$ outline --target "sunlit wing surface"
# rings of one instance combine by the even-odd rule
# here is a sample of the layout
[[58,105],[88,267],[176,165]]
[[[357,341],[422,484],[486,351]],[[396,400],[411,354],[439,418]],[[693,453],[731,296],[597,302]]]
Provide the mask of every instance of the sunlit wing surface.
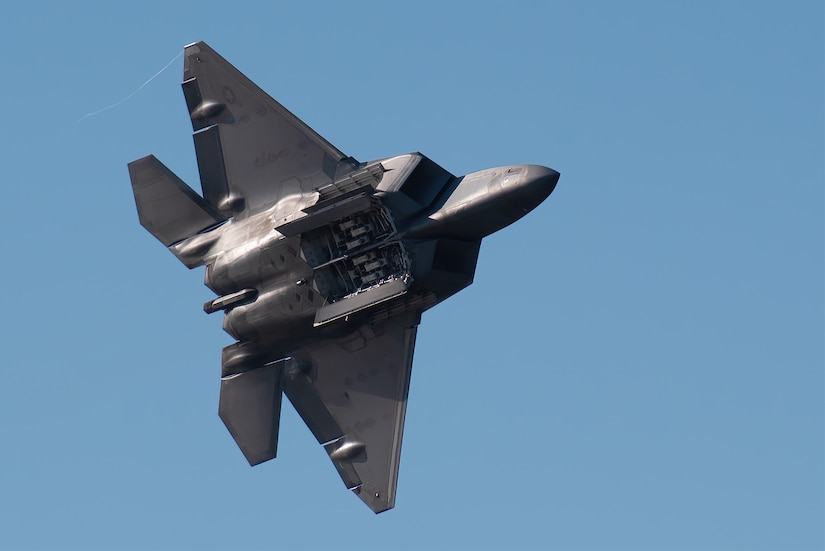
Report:
[[346,486],[353,491],[376,513],[394,507],[402,438],[418,317],[402,316],[375,325],[365,324],[356,331],[342,338],[321,341],[295,352],[295,367],[287,372],[284,388],[289,399],[331,458]]
[[194,138],[204,197],[225,214],[243,217],[260,211],[291,194],[310,192],[334,179],[340,162],[348,159],[345,155],[262,90],[202,41],[185,47],[183,89],[195,133]]

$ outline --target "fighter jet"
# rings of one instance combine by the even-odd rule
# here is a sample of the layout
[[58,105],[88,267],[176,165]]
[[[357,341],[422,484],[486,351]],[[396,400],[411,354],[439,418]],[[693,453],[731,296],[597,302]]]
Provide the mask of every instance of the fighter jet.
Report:
[[222,350],[219,415],[251,466],[276,458],[282,396],[283,392],[328,454],[344,483],[377,514],[394,507],[402,437],[417,327],[424,312],[472,283],[482,239],[523,217],[551,194],[560,173],[539,165],[504,166],[457,177],[417,151],[362,163],[343,153],[253,83],[204,42],[185,46],[183,91],[191,119],[202,195],[196,193],[151,154],[128,165],[140,223],[189,268],[206,266],[204,284],[218,296],[204,304],[205,313],[223,312],[223,329],[237,341]]

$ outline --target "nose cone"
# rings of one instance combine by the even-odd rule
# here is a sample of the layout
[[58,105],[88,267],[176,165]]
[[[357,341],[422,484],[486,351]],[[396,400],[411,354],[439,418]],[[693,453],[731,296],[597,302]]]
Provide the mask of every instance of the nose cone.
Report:
[[520,185],[520,192],[517,201],[518,205],[526,212],[531,211],[548,197],[554,189],[560,177],[560,173],[552,169],[538,165],[526,165],[527,172]]
[[538,165],[512,165],[485,170],[467,175],[457,180],[456,187],[430,212],[414,220],[405,232],[405,237],[426,238],[439,237],[466,240],[480,239],[509,225],[523,217],[546,199],[554,189],[560,176],[557,171]]

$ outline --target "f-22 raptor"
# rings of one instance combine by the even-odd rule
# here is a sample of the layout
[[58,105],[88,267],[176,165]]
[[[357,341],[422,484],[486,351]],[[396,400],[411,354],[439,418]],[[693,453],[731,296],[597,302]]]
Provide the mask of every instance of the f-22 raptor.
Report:
[[128,165],[140,223],[190,269],[205,265],[205,285],[219,296],[203,305],[206,313],[224,312],[223,329],[237,341],[222,350],[219,415],[251,466],[276,458],[282,393],[287,397],[327,453],[345,484],[377,514],[394,507],[402,437],[417,327],[424,312],[472,283],[482,239],[523,217],[551,194],[560,173],[539,165],[512,165],[456,176],[418,152],[365,162],[347,156],[282,106],[202,41],[185,47],[183,91],[191,119],[203,195],[197,194],[151,154]]

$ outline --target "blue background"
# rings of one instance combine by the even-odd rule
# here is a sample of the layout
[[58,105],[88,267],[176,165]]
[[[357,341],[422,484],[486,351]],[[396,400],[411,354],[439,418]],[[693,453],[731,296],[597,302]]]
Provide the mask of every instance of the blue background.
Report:
[[[821,2],[204,2],[4,2],[0,8],[2,211],[2,376],[0,394],[0,548],[11,549],[510,549],[820,549],[824,548],[823,295],[824,10]],[[563,174],[554,195],[527,217],[484,241],[474,285],[423,316],[415,358],[396,509],[376,517],[344,488],[328,457],[285,401],[278,460],[250,469],[216,414],[221,348],[230,343],[218,316],[203,315],[202,269],[189,272],[138,224],[125,164],[152,152],[196,189],[199,185],[188,117],[180,88],[181,58],[123,104],[77,121],[131,94],[191,42],[204,40],[347,154],[364,161],[419,149],[456,175],[504,164],[533,163],[554,167]]]

